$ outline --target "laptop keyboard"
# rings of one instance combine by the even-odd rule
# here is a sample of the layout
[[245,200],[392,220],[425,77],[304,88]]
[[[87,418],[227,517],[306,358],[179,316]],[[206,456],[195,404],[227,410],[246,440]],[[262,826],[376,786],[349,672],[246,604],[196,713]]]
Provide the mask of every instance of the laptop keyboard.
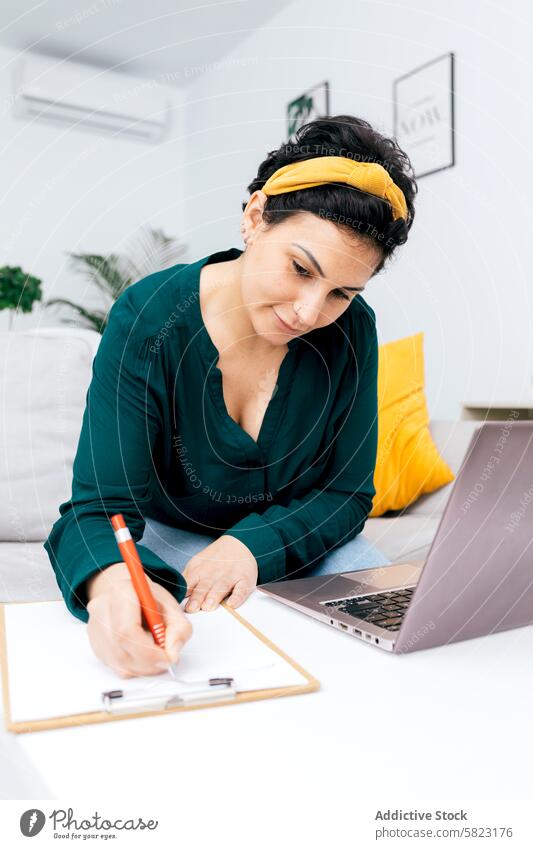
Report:
[[324,607],[331,609],[353,616],[391,631],[396,631],[400,628],[402,619],[411,601],[415,587],[408,587],[403,589],[341,599],[325,603]]

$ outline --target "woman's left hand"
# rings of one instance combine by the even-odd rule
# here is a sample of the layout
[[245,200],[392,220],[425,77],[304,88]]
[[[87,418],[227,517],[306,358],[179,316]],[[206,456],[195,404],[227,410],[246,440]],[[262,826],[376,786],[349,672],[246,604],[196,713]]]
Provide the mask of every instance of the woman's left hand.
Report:
[[182,573],[187,582],[186,596],[190,596],[184,611],[190,612],[215,609],[221,601],[229,595],[227,602],[230,607],[237,607],[245,601],[257,585],[258,573],[257,561],[245,544],[228,534],[221,536],[191,558]]

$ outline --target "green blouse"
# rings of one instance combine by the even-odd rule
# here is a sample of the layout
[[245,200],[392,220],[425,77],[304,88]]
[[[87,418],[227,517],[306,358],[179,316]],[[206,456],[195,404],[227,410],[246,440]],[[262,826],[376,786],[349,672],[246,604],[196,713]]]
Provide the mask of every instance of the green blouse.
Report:
[[[136,543],[142,538],[146,517],[216,538],[227,533],[241,540],[257,559],[260,584],[287,576],[302,577],[330,551],[354,538],[363,529],[375,492],[373,480],[377,449],[377,392],[378,346],[374,312],[359,294],[336,322],[290,340],[256,441],[230,417],[225,404],[217,350],[203,322],[199,298],[199,276],[204,264],[236,259],[243,252],[234,248],[151,274],[127,288],[113,306],[94,361],[74,466],[71,498],[59,506],[59,516],[44,544],[69,611],[87,622],[85,582],[93,574],[122,559],[108,517],[122,513]],[[181,601],[187,585],[182,575],[145,546],[137,545],[146,572]]]

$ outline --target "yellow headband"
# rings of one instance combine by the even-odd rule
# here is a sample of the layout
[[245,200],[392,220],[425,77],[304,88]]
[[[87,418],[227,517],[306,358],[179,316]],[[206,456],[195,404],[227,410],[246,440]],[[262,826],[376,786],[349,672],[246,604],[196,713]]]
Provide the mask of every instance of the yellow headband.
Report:
[[393,221],[400,217],[407,221],[407,208],[404,193],[394,182],[384,167],[377,163],[369,163],[357,162],[341,156],[322,156],[287,164],[280,168],[268,178],[261,190],[269,196],[334,182],[342,182],[389,201],[393,209]]

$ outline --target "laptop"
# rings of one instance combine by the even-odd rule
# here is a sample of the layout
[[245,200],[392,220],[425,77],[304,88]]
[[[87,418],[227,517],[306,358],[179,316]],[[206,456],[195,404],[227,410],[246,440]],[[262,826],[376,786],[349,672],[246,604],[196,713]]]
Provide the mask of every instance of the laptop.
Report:
[[377,648],[395,653],[406,653],[529,625],[533,620],[533,421],[487,421],[475,430],[451,490],[436,533],[425,558],[362,570],[310,577],[280,580],[260,585],[259,590],[289,606]]

